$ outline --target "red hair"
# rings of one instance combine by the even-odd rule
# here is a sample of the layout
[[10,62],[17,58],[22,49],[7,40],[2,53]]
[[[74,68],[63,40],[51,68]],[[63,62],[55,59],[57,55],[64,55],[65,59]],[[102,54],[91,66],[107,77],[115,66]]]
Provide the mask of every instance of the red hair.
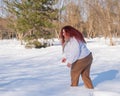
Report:
[[81,32],[74,28],[75,27],[69,26],[64,26],[61,30],[60,35],[61,43],[64,44],[65,40],[64,36],[63,35],[63,30],[71,37],[75,37],[79,43],[80,41],[86,43],[86,42]]

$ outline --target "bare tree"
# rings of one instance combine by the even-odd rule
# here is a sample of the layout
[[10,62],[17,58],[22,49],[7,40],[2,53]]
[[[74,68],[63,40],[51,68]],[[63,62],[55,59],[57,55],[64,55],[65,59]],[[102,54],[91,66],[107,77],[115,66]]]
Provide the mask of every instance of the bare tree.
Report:
[[67,25],[71,25],[80,30],[81,32],[82,30],[83,20],[81,16],[81,9],[79,5],[75,4],[76,3],[72,1],[68,3],[67,1],[65,2],[63,3],[65,3],[64,6],[64,10],[62,12],[61,22],[62,26]]
[[120,0],[84,0],[87,5],[88,9],[87,11],[88,13],[87,26],[88,24],[88,37],[94,36],[93,37],[100,35],[102,35],[106,38],[109,37],[110,41],[110,45],[114,45],[114,42],[112,38],[116,35],[114,34],[118,34],[119,30],[119,19],[120,19],[118,10],[120,10]]

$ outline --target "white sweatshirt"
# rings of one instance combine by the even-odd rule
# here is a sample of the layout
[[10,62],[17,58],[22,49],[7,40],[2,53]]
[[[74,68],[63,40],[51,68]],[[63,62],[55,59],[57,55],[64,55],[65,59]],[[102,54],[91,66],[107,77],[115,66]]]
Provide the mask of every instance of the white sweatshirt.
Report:
[[89,55],[90,54],[90,50],[86,47],[85,43],[80,42],[80,43],[74,38],[76,37],[74,37],[70,38],[70,39],[66,45],[65,45],[64,49],[64,53],[63,53],[65,58],[68,60],[65,62],[72,64],[76,61],[76,60],[81,59]]

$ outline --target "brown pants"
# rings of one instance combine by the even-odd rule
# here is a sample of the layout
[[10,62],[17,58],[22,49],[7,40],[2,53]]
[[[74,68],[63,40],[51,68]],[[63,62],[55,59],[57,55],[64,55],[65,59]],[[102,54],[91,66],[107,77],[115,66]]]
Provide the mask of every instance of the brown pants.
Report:
[[78,60],[74,63],[73,64],[71,70],[71,86],[78,86],[80,74],[82,77],[82,79],[84,82],[85,87],[92,89],[94,88],[92,82],[90,78],[90,68],[92,63],[93,57],[92,58],[92,54],[91,52],[88,56],[82,59]]

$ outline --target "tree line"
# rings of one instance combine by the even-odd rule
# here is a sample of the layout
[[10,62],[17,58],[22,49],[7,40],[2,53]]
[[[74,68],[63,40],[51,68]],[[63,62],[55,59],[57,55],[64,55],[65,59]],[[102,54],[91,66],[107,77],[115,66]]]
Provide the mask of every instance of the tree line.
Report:
[[64,0],[64,2],[62,4],[62,8],[65,9],[60,14],[61,21],[61,25],[64,25],[69,24],[75,27],[81,31],[87,38],[102,37],[109,38],[110,42],[110,45],[114,45],[116,43],[113,41],[113,37],[119,37],[120,35],[120,0],[77,0],[77,4],[73,2],[73,0],[70,1],[72,2],[68,2],[68,0]]
[[[58,37],[60,29],[65,25],[71,25],[73,26],[82,32],[87,38],[102,37],[109,38],[111,46],[115,44],[114,40],[113,42],[113,37],[119,37],[120,35],[120,0],[70,0],[3,0],[5,5],[7,6],[3,7],[6,9],[7,13],[7,17],[2,20],[2,22],[5,21],[10,26],[6,28],[1,27],[1,25],[0,26],[0,33],[4,29],[3,33],[7,31],[7,32],[11,34],[8,34],[9,38],[15,37],[21,40],[32,39],[45,38],[49,38]],[[0,24],[1,24],[1,19],[3,18],[0,18]],[[6,24],[2,25],[2,26],[6,26]]]

